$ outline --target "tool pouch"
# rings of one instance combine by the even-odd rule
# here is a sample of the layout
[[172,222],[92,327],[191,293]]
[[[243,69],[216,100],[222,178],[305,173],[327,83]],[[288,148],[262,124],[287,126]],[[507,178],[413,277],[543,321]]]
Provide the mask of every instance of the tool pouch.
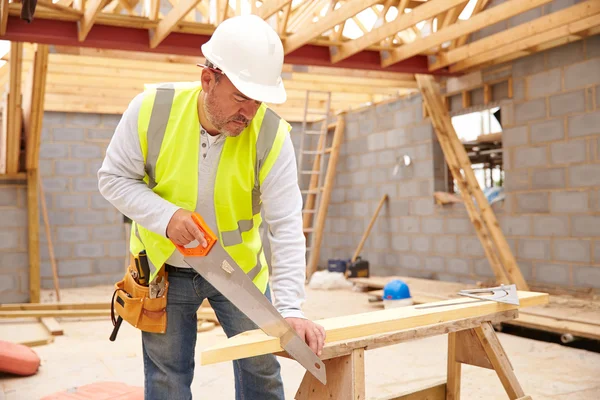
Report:
[[166,308],[169,283],[167,279],[167,272],[162,269],[156,279],[165,279],[165,288],[160,297],[150,298],[150,288],[136,282],[131,273],[132,266],[130,265],[122,280],[116,282],[111,305],[111,317],[114,326],[116,323],[115,312],[124,320],[133,326],[143,331],[158,333],[165,333],[167,320]]

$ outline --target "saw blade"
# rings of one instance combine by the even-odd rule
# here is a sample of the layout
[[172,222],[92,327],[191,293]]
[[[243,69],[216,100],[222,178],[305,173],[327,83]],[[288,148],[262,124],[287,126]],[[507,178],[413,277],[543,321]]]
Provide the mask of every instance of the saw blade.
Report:
[[219,243],[215,243],[208,253],[202,257],[185,256],[184,261],[212,285],[269,336],[280,338],[280,346],[309,372],[322,383],[326,385],[326,370],[325,365],[275,308],[272,304],[243,271]]

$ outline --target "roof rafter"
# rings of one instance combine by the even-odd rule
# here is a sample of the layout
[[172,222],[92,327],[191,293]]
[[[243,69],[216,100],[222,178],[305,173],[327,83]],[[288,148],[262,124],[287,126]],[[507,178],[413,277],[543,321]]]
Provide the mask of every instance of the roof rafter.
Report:
[[[292,3],[292,0],[268,0],[263,2],[261,7],[257,9],[256,15],[257,15],[264,19],[268,18],[282,9],[287,5]],[[249,0],[252,2],[255,0]]]
[[181,0],[177,5],[170,10],[166,17],[161,20],[160,21],[155,29],[151,31],[150,47],[155,48],[171,33],[173,29],[197,4],[201,0]]
[[79,21],[78,26],[78,41],[84,41],[92,27],[102,9],[106,4],[108,0],[90,0],[85,3],[85,9],[83,15]]

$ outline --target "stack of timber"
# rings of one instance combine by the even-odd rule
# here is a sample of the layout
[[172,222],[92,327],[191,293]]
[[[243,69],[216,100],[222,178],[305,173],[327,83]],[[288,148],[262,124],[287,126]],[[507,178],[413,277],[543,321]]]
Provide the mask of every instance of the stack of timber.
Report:
[[[600,300],[594,299],[582,299],[567,295],[553,295],[549,296],[549,304],[529,307],[520,311],[517,319],[504,322],[504,324],[529,328],[559,334],[565,339],[570,335],[575,338],[583,338],[595,340],[600,340]],[[381,300],[385,283],[398,278],[408,284],[413,301],[417,304],[428,303],[443,300],[463,297],[457,294],[459,290],[472,289],[469,285],[453,282],[447,282],[400,276],[387,276],[389,277],[348,278],[354,285],[363,288],[372,299]]]

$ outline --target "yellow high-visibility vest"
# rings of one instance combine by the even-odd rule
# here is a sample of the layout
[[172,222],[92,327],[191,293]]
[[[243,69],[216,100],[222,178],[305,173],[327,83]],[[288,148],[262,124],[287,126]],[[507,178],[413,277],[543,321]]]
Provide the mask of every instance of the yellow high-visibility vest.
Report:
[[[278,156],[285,138],[291,130],[291,125],[262,103],[248,127],[238,137],[226,137],[217,169],[214,187],[214,209],[217,225],[217,235],[225,250],[251,278],[258,288],[264,293],[268,282],[269,271],[262,245],[259,229],[262,220],[260,212],[260,187]],[[200,82],[170,83],[146,86],[138,120],[138,132],[146,170],[144,180],[152,190],[163,198],[186,210],[195,211],[198,193],[198,174],[200,131],[197,102],[201,89]],[[130,242],[130,251],[136,255],[145,249],[150,266],[150,281],[154,279],[166,261],[176,249],[171,240],[160,234],[154,233],[133,221]]]

